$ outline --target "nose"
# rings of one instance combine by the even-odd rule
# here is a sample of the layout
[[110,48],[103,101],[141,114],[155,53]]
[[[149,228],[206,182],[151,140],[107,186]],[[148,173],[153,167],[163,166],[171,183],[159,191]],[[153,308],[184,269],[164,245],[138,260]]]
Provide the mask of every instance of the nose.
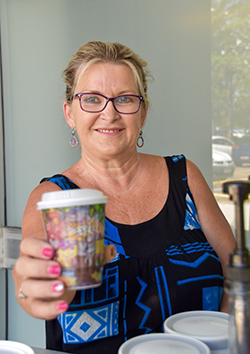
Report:
[[101,112],[102,118],[107,120],[107,119],[112,121],[119,118],[119,114],[116,110],[114,106],[114,104],[112,100],[108,100],[108,101],[103,111]]

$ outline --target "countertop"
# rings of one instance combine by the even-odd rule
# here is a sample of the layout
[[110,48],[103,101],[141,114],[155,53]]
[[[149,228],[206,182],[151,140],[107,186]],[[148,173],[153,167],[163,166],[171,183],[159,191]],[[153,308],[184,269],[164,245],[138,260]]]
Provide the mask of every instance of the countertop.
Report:
[[[34,349],[35,354],[60,354],[58,353],[62,354],[62,351],[61,353],[60,351],[56,351],[40,348],[38,348],[32,347],[33,351]],[[66,354],[68,353],[64,352],[63,353]]]

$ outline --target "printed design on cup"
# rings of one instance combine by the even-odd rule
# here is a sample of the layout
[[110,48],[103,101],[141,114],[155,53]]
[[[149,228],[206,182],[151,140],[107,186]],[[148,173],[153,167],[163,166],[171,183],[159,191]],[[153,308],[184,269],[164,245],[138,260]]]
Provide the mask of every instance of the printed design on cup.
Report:
[[66,286],[74,289],[91,287],[100,285],[102,280],[103,262],[104,226],[104,204],[95,204],[89,205],[69,207],[59,208],[52,208],[43,210],[43,214],[44,222],[48,239],[54,248],[55,252],[54,259],[58,261],[62,267],[61,279],[65,282]]

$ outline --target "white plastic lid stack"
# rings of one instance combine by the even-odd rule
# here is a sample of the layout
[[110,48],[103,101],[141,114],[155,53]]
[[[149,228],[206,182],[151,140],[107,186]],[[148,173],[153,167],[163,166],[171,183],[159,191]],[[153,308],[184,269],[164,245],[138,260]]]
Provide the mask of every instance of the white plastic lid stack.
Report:
[[210,354],[210,350],[207,345],[193,338],[183,336],[174,334],[158,333],[152,333],[138,336],[130,339],[122,344],[118,350],[118,354],[191,354]]
[[211,350],[215,350],[222,354],[221,350],[226,350],[228,347],[228,333],[229,315],[225,313],[214,311],[189,311],[187,312],[179,313],[171,316],[165,320],[164,325],[164,333],[179,334],[192,337],[204,342],[209,346]]
[[75,189],[71,190],[68,190],[49,192],[43,194],[41,200],[37,204],[37,209],[40,210],[54,208],[59,208],[75,206],[89,205],[100,204],[104,204],[108,202],[108,199],[101,191],[93,189]]
[[13,341],[4,340],[0,340],[0,354],[34,354],[34,352],[32,348],[22,343]]

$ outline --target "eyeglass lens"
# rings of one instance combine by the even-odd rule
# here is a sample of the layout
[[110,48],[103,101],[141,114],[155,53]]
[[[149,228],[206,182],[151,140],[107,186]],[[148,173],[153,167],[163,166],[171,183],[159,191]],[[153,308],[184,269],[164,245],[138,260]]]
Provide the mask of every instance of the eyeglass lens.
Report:
[[86,93],[80,95],[80,103],[82,110],[89,112],[101,112],[106,106],[109,100],[111,100],[116,110],[120,113],[129,114],[136,113],[139,109],[141,101],[139,96],[131,95],[122,95],[111,99],[107,99],[103,96],[98,94]]

